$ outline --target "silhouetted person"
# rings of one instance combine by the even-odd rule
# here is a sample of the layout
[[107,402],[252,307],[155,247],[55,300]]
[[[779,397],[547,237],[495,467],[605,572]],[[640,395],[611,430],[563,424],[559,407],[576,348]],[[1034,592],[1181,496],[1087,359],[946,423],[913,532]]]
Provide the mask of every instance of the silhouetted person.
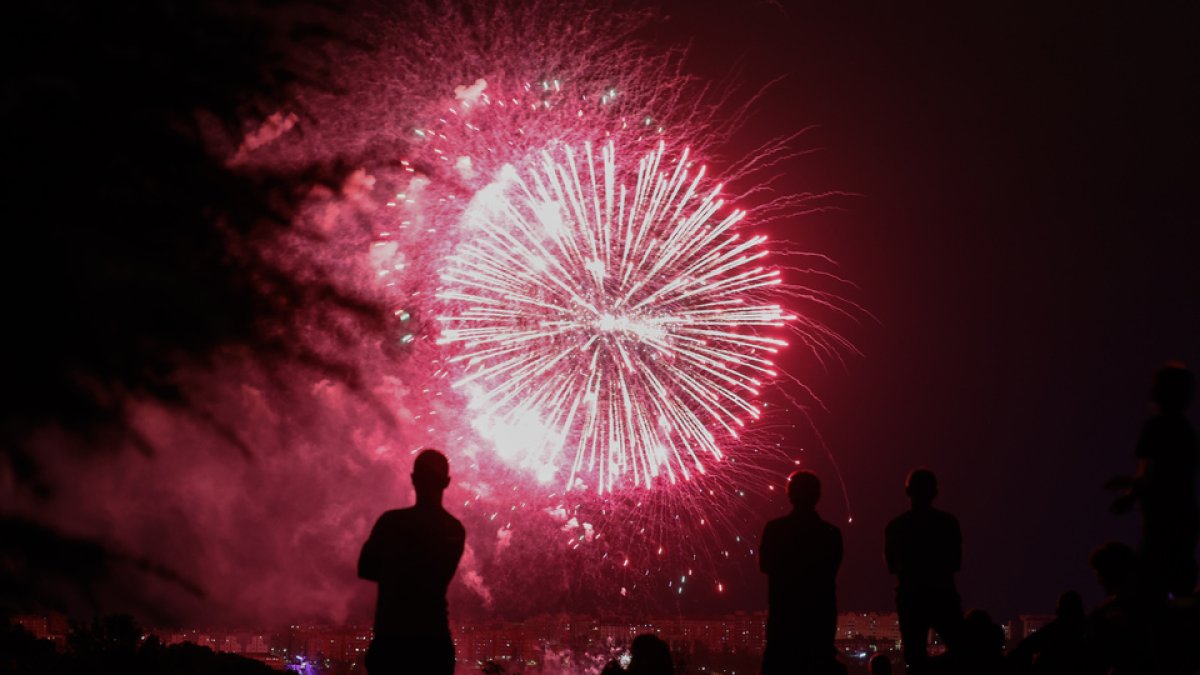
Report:
[[1088,659],[1087,648],[1087,621],[1082,598],[1076,591],[1067,591],[1060,596],[1056,608],[1056,618],[1020,642],[1009,655],[1016,672],[1028,672],[1040,675],[1073,675],[1089,672],[1086,665]]
[[871,658],[869,665],[869,671],[870,675],[892,675],[893,671],[891,662],[887,655],[883,654],[877,654]]
[[956,638],[954,648],[937,656],[929,658],[919,666],[909,669],[925,675],[1002,675],[1008,671],[1003,651],[1005,640],[1003,629],[993,621],[986,611],[974,609],[968,612],[955,630]]
[[918,668],[928,660],[927,637],[930,629],[935,630],[949,648],[953,649],[962,617],[961,603],[955,584],[955,575],[961,567],[961,531],[956,518],[931,506],[938,491],[934,473],[919,468],[910,474],[906,483],[906,492],[911,502],[911,509],[890,522],[885,530],[885,557],[889,571],[897,577],[896,603],[906,664],[910,669]]
[[762,670],[763,675],[781,673],[835,673],[836,597],[836,576],[843,556],[843,544],[840,530],[822,519],[815,510],[822,491],[819,480],[813,472],[797,471],[788,478],[787,491],[793,510],[789,515],[770,521],[765,527],[760,548],[760,568],[768,575],[769,607],[767,626],[767,641]]
[[967,613],[962,622],[960,632],[960,644],[957,655],[951,651],[950,656],[958,665],[957,672],[968,673],[972,675],[1000,675],[1005,670],[1004,655],[1005,636],[1002,628],[994,622],[986,611],[974,609]]
[[416,506],[386,512],[379,518],[362,550],[358,565],[359,577],[379,583],[374,627],[375,635],[364,660],[369,675],[411,674],[418,675],[450,675],[454,672],[455,654],[448,623],[446,592],[464,550],[465,530],[459,521],[442,508],[442,495],[450,480],[447,458],[438,451],[425,449],[416,457],[411,477],[416,494]]
[[1137,557],[1133,549],[1124,544],[1113,542],[1100,547],[1092,554],[1089,562],[1107,596],[1105,601],[1090,614],[1088,619],[1089,641],[1094,670],[1115,675],[1135,674],[1152,672],[1152,612],[1143,595],[1138,592]]
[[1119,513],[1128,511],[1136,501],[1142,512],[1143,532],[1140,550],[1143,588],[1154,600],[1164,600],[1168,592],[1180,598],[1193,590],[1197,581],[1197,566],[1194,554],[1200,532],[1196,493],[1197,441],[1195,432],[1184,412],[1194,396],[1194,379],[1192,373],[1180,363],[1168,363],[1155,374],[1150,398],[1158,410],[1144,425],[1136,448],[1139,464],[1136,476],[1116,478],[1108,486],[1126,491],[1113,502],[1113,510]]
[[674,675],[674,668],[668,644],[653,634],[644,634],[636,637],[631,644],[631,659],[627,673],[634,675]]
[[674,669],[673,662],[668,644],[653,634],[644,634],[636,636],[630,646],[630,660],[627,669],[622,667],[617,660],[610,661],[602,671],[601,675],[674,675]]

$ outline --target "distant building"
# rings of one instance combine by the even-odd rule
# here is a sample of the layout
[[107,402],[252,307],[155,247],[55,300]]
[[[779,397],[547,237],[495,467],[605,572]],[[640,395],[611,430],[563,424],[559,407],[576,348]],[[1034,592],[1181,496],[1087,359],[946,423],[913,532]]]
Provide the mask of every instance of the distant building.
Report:
[[354,664],[362,662],[373,634],[370,629],[356,626],[346,626],[336,627],[309,625],[293,625],[289,627],[283,653],[292,658],[299,656],[305,657],[309,662],[327,661],[342,664]]
[[249,636],[244,650],[246,655],[270,654],[270,649],[265,635],[259,634]]
[[195,644],[199,644],[197,631],[193,630],[189,631],[176,631],[169,633],[165,633],[161,638],[164,643],[168,646],[180,644],[188,642]]
[[[639,621],[602,621],[590,616],[542,615],[519,622],[488,621],[479,623],[460,621],[450,626],[458,662],[471,671],[491,661],[511,672],[539,672],[544,667],[574,656],[608,658],[630,645],[637,635],[652,634],[665,641],[681,659],[703,658],[701,665],[723,664],[719,668],[742,671],[748,663],[756,663],[765,648],[766,612],[740,612],[716,618],[658,618]],[[280,634],[201,629],[165,631],[158,633],[165,644],[193,643],[216,651],[237,653],[279,669],[300,659],[331,675],[356,675],[362,672],[362,664],[373,634],[369,628],[293,624]],[[902,647],[897,615],[893,612],[843,612],[837,619],[836,646],[849,659],[863,662],[874,654],[898,651]],[[21,615],[11,619],[39,638],[55,639],[65,647],[67,625],[64,616]],[[1023,615],[1003,627],[1010,644],[1041,628],[1055,617],[1044,615]],[[931,653],[945,651],[936,639],[931,639]]]
[[1011,620],[1001,625],[1005,638],[1005,650],[1013,648],[1020,641],[1019,634],[1018,620]]
[[765,649],[766,627],[766,612],[756,613],[738,613],[725,619],[730,626],[729,637],[731,650],[735,653],[760,653]]
[[1055,615],[1021,615],[1017,618],[1020,625],[1020,635],[1022,639],[1031,635],[1055,619]]
[[30,633],[37,639],[48,639],[49,635],[48,616],[38,615],[19,615],[12,617],[11,622],[22,627],[26,631]]
[[894,612],[844,612],[838,615],[836,639],[840,641],[857,641],[865,639],[867,643],[876,645],[875,651],[883,651],[898,650],[901,645],[901,637],[898,620],[898,615]]
[[260,662],[276,670],[283,671],[287,663],[286,659],[281,656],[266,654],[246,653],[243,656]]
[[52,613],[48,615],[19,615],[11,617],[11,623],[19,626],[39,639],[49,640],[53,642],[57,651],[65,651],[67,636],[70,632],[69,622],[64,614]]

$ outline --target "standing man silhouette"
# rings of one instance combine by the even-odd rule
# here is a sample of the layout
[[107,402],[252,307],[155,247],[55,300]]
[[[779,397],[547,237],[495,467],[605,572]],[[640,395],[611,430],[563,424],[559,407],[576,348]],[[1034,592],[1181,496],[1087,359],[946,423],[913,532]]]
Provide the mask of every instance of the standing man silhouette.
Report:
[[794,510],[788,515],[768,522],[763,533],[760,549],[760,568],[768,577],[768,604],[767,641],[762,668],[763,675],[786,673],[834,673],[836,668],[834,644],[837,618],[836,578],[843,554],[843,542],[840,530],[820,517],[815,509],[821,494],[820,480],[812,472],[798,471],[788,477],[787,493]]
[[1193,374],[1181,362],[1169,362],[1156,372],[1151,391],[1151,399],[1158,411],[1144,424],[1136,449],[1139,462],[1137,474],[1131,477],[1119,477],[1109,482],[1108,487],[1124,490],[1111,507],[1116,513],[1126,512],[1136,502],[1141,507],[1143,526],[1142,539],[1139,552],[1143,588],[1150,598],[1157,602],[1165,601],[1169,593],[1179,598],[1190,594],[1196,586],[1198,574],[1195,552],[1200,535],[1200,514],[1197,509],[1196,484],[1198,453],[1196,433],[1185,413],[1194,396],[1195,382]]
[[387,511],[379,518],[363,548],[358,563],[358,577],[379,583],[373,640],[366,655],[365,666],[369,675],[452,675],[455,667],[455,652],[448,624],[446,592],[464,550],[465,530],[459,521],[442,508],[442,495],[450,481],[448,461],[442,453],[426,448],[416,458],[411,476],[416,495],[416,504],[410,508]]
[[954,649],[959,628],[963,617],[960,599],[955,584],[955,575],[961,568],[961,532],[957,518],[931,506],[938,492],[936,477],[930,470],[918,469],[910,473],[906,483],[906,493],[911,502],[911,509],[890,522],[885,530],[885,557],[889,571],[897,577],[896,603],[906,665],[910,670],[921,667],[928,661],[927,640],[929,629],[934,629],[949,648]]

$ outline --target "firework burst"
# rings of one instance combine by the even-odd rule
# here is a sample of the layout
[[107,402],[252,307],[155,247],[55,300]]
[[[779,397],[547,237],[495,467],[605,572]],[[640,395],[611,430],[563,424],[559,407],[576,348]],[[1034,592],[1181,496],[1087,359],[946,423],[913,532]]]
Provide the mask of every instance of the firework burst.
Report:
[[704,168],[694,168],[686,151],[669,160],[664,143],[638,159],[635,172],[623,166],[612,141],[594,152],[592,145],[543,151],[538,164],[522,175],[511,168],[503,173],[504,188],[466,214],[466,226],[474,230],[450,260],[440,298],[450,303],[440,341],[458,348],[451,361],[463,370],[454,387],[467,391],[476,430],[493,441],[502,459],[531,471],[544,483],[559,479],[569,489],[589,487],[603,494],[629,484],[650,488],[657,480],[687,480],[723,456],[720,437],[735,439],[746,420],[760,417],[759,388],[776,375],[770,356],[787,343],[773,334],[794,317],[768,298],[781,273],[765,265],[765,236],[746,236],[738,230],[745,212],[724,209],[720,185],[706,188]]

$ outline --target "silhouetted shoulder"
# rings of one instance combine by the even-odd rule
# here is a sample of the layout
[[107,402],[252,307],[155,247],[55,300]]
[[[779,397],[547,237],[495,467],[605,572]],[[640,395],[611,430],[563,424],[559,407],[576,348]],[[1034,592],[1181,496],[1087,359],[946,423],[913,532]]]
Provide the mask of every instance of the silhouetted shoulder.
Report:
[[407,508],[389,510],[380,515],[376,522],[376,527],[386,527],[390,525],[398,525],[406,521],[410,517],[410,513],[415,509],[412,506]]
[[412,551],[423,551],[426,555],[426,562],[446,571],[437,577],[445,576],[449,581],[465,546],[465,529],[459,520],[441,508],[410,507],[387,511],[379,517],[362,549],[359,560],[358,571],[361,578],[379,582],[390,576],[404,576],[416,562],[411,557]]
[[802,569],[836,570],[841,561],[843,544],[840,529],[824,520],[814,513],[804,514],[794,513],[768,522],[765,527],[760,547],[760,569],[768,574],[798,574]]
[[828,540],[841,538],[840,528],[816,516],[810,517],[799,517],[794,513],[769,521],[764,528],[763,541],[785,537],[813,537]]
[[[1194,521],[1196,497],[1197,443],[1195,431],[1186,417],[1172,414],[1155,416],[1145,422],[1136,450],[1137,457],[1152,464],[1144,472],[1145,483],[1137,492],[1143,508],[1163,516],[1155,521],[1163,524],[1168,519],[1187,518]],[[1192,549],[1184,543],[1183,548]]]
[[952,528],[955,530],[959,530],[959,523],[957,518],[953,515],[935,508],[931,509],[933,516],[943,527]]
[[841,532],[839,528],[831,523],[820,518],[818,527],[823,530],[827,533],[835,535],[840,536]]
[[827,521],[821,520],[818,527],[822,532],[822,538],[838,547],[839,553],[839,558],[842,545],[842,534],[840,528]]
[[784,527],[785,517],[780,517],[767,522],[764,528],[763,538],[765,539],[777,532],[783,527]]
[[443,509],[423,509],[416,507],[390,510],[382,514],[378,519],[372,534],[388,532],[398,529],[404,529],[419,524],[432,523],[439,529],[449,534],[455,534],[461,537],[465,537],[465,529],[459,520]]
[[900,576],[902,581],[929,581],[935,579],[948,582],[952,574],[961,568],[961,531],[957,518],[950,514],[934,508],[922,508],[907,511],[891,521],[885,531],[885,557],[889,571]]
[[443,526],[448,535],[453,539],[459,542],[465,541],[466,531],[460,520],[442,509],[441,513],[443,517]]
[[448,513],[446,513],[448,520],[446,526],[447,532],[458,550],[460,557],[465,546],[466,531],[461,522],[456,518]]
[[1143,426],[1135,454],[1139,457],[1154,459],[1171,458],[1178,455],[1189,456],[1195,460],[1197,442],[1195,431],[1186,417],[1179,415],[1160,415],[1148,419]]
[[909,527],[931,525],[935,526],[958,527],[958,519],[951,514],[933,507],[927,509],[906,511],[888,523],[886,530],[894,531]]

